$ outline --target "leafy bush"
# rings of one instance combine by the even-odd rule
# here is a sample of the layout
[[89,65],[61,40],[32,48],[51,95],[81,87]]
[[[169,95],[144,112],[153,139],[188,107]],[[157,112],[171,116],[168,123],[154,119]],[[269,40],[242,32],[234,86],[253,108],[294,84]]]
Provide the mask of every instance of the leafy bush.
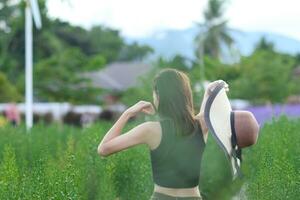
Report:
[[0,102],[18,101],[21,100],[21,96],[17,90],[14,85],[12,85],[5,75],[4,73],[0,72]]
[[[8,126],[0,130],[0,199],[98,199],[103,200],[122,199],[149,199],[153,190],[153,186],[149,153],[147,147],[143,146],[132,148],[106,158],[101,158],[97,153],[97,146],[107,130],[111,127],[111,123],[101,122],[85,129],[81,129],[69,126],[54,124],[45,127],[43,124],[38,124],[28,133],[24,126],[16,128]],[[296,199],[299,194],[299,149],[296,144],[299,139],[297,132],[300,127],[300,122],[290,122],[284,118],[267,125],[262,129],[258,144],[244,151],[244,158],[243,169],[245,178],[232,184],[230,176],[230,170],[223,152],[211,137],[209,137],[202,163],[200,182],[200,190],[204,199],[231,199],[231,196],[239,192],[241,187],[245,188],[244,192],[249,199]],[[139,122],[135,121],[130,123],[124,131],[129,130]]]
[[279,120],[265,125],[260,135],[257,145],[253,148],[247,151],[247,158],[243,164],[246,177],[246,195],[251,199],[266,199],[264,200],[273,199],[298,199],[300,194],[300,158],[299,139],[300,121],[291,122],[285,117],[281,117]]

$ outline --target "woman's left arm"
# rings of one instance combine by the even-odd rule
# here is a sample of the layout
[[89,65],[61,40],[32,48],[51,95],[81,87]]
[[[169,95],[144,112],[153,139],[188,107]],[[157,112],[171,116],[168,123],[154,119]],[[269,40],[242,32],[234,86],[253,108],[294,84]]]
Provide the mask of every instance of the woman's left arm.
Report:
[[147,144],[149,133],[151,130],[152,122],[145,122],[135,127],[126,133],[121,135],[122,130],[125,125],[129,119],[137,114],[137,113],[142,112],[149,114],[154,114],[154,108],[150,102],[140,101],[125,111],[116,122],[108,132],[106,133],[98,147],[98,153],[102,156],[106,156],[139,144]]

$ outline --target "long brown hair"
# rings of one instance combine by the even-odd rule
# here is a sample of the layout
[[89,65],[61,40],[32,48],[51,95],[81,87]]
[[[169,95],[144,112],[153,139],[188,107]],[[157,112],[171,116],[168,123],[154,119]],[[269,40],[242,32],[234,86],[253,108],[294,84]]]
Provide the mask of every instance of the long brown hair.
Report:
[[160,117],[165,117],[170,118],[173,120],[175,127],[177,135],[188,135],[192,133],[196,126],[195,121],[195,117],[194,112],[192,91],[191,89],[189,77],[185,73],[175,69],[169,68],[160,71],[155,77],[153,83],[153,89],[159,99],[158,101],[159,103],[157,110]]

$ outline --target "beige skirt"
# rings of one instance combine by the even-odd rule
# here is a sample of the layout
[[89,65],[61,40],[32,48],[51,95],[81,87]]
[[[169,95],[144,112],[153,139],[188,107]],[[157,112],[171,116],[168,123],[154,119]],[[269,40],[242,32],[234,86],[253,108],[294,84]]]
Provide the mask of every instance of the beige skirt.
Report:
[[164,194],[156,192],[154,192],[151,197],[150,200],[202,200],[202,198],[200,197],[177,197],[171,196]]

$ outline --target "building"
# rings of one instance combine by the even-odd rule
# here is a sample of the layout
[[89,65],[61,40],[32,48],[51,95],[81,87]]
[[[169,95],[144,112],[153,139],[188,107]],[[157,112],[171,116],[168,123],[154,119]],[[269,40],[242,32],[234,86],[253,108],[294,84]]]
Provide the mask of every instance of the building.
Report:
[[103,69],[96,71],[84,73],[83,76],[87,78],[91,78],[93,86],[102,88],[114,91],[124,91],[129,88],[136,85],[140,76],[144,75],[152,69],[153,67],[149,65],[143,63],[135,62],[116,62],[108,65]]

